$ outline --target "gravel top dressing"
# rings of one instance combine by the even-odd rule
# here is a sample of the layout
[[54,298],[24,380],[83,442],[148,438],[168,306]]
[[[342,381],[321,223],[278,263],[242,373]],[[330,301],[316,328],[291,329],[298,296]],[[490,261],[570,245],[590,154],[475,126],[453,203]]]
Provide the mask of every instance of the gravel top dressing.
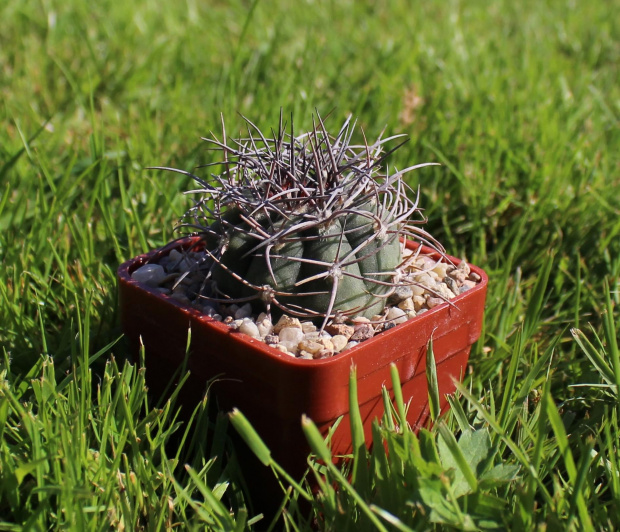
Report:
[[192,251],[182,252],[175,250],[155,263],[146,264],[133,272],[132,278],[147,285],[156,287],[158,291],[194,308],[217,321],[227,324],[230,328],[259,340],[291,356],[303,359],[316,359],[330,357],[433,308],[476,286],[480,278],[463,260],[458,266],[405,249],[403,253],[405,260],[401,268],[401,283],[389,295],[385,309],[381,314],[368,318],[360,316],[350,318],[336,317],[328,321],[323,330],[311,321],[283,314],[275,320],[265,313],[254,313],[250,302],[242,305],[218,303],[208,300],[214,289],[205,277],[210,265],[210,257],[203,251]]

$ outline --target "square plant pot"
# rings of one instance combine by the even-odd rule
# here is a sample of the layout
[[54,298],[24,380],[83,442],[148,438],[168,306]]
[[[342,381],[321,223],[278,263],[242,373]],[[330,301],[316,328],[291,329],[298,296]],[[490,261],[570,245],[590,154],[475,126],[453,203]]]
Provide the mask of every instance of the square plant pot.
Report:
[[[348,417],[349,405],[348,389],[351,366],[357,366],[358,396],[367,442],[371,441],[371,420],[383,416],[382,385],[391,389],[390,364],[396,364],[400,375],[405,402],[409,401],[408,421],[415,428],[420,427],[429,415],[426,375],[426,348],[432,336],[442,408],[446,407],[446,395],[455,391],[454,381],[463,378],[471,346],[480,337],[488,278],[480,268],[470,267],[482,279],[477,285],[447,302],[330,358],[315,360],[297,359],[210,318],[199,311],[132,279],[132,272],[150,261],[156,261],[174,249],[190,249],[199,241],[196,237],[189,237],[174,244],[127,261],[118,268],[122,328],[135,353],[144,343],[147,382],[154,393],[162,393],[175,371],[186,362],[190,377],[183,396],[186,403],[201,400],[211,380],[210,393],[218,400],[219,408],[226,411],[236,407],[244,413],[270,448],[275,459],[294,475],[304,471],[309,448],[301,428],[301,416],[306,413],[325,435],[339,416],[344,418],[331,438],[333,455],[349,454],[352,449]],[[189,328],[192,332],[188,356],[186,352]],[[432,250],[422,247],[422,253],[437,257]],[[416,244],[408,242],[407,247],[416,248]],[[448,257],[456,265],[460,260]]]

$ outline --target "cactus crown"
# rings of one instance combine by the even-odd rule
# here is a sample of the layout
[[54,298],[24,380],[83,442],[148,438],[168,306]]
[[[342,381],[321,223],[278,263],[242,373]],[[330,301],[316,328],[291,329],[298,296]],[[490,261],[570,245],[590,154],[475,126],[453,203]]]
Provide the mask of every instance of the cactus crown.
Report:
[[442,247],[419,225],[425,221],[420,212],[417,196],[402,179],[405,173],[432,163],[416,165],[400,171],[382,173],[381,164],[401,144],[386,152],[385,145],[403,135],[378,140],[372,144],[354,145],[352,139],[356,125],[349,117],[335,136],[328,133],[318,113],[313,130],[295,137],[292,119],[289,133],[281,115],[278,131],[268,138],[247,118],[248,137],[227,143],[223,120],[223,139],[203,139],[223,152],[222,173],[203,179],[187,172],[201,187],[187,192],[198,196],[180,224],[202,236],[210,261],[207,279],[211,287],[202,296],[217,302],[237,303],[251,301],[264,309],[327,322],[329,318],[362,315],[369,317],[382,312],[387,298],[400,282],[399,270],[402,265],[401,238],[411,238],[438,249]]

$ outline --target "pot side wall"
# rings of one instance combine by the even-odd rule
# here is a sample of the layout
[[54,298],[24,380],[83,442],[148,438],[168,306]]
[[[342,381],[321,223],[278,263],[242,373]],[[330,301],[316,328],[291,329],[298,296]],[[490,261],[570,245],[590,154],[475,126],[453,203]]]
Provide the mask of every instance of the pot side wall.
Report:
[[[419,427],[429,414],[426,378],[426,346],[432,336],[443,408],[446,404],[445,395],[455,391],[454,379],[461,380],[465,371],[470,347],[480,336],[487,283],[487,275],[477,267],[471,268],[483,278],[478,285],[450,301],[331,358],[311,361],[295,359],[203,315],[197,310],[183,306],[175,300],[131,279],[131,272],[152,258],[156,251],[124,263],[118,270],[121,317],[124,332],[136,354],[142,341],[145,347],[147,381],[155,393],[161,393],[175,371],[184,361],[188,330],[191,329],[191,342],[187,365],[191,375],[186,396],[190,402],[200,400],[210,379],[219,378],[210,388],[221,409],[239,408],[250,420],[283,465],[305,459],[308,449],[300,425],[301,414],[307,414],[325,434],[338,417],[345,416],[332,440],[333,454],[346,454],[352,449],[348,417],[348,383],[351,366],[357,367],[359,401],[365,426],[367,441],[371,441],[371,420],[383,414],[381,386],[391,389],[390,363],[394,363],[399,370],[406,402],[410,401],[408,420],[413,427]],[[190,238],[178,243],[186,248],[193,242]],[[449,257],[456,265],[461,261]]]

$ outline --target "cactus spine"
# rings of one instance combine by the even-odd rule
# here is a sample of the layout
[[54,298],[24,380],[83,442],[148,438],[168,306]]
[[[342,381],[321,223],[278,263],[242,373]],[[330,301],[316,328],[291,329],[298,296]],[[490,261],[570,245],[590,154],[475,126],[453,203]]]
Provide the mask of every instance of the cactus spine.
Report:
[[397,147],[385,153],[384,144],[401,136],[377,140],[374,144],[353,145],[351,141],[356,125],[348,118],[334,137],[328,133],[319,115],[311,132],[295,137],[292,122],[288,133],[281,117],[278,132],[269,139],[248,119],[248,138],[227,143],[223,121],[223,139],[204,139],[223,152],[223,172],[206,180],[188,173],[201,187],[189,192],[197,195],[194,206],[186,213],[182,225],[201,235],[211,260],[207,277],[210,287],[201,297],[222,303],[253,302],[254,307],[324,322],[333,317],[370,316],[382,313],[387,298],[399,284],[402,259],[401,238],[412,238],[437,248],[439,244],[419,226],[423,222],[417,200],[402,178],[406,172],[432,163],[416,165],[391,174],[381,172],[381,164]]

